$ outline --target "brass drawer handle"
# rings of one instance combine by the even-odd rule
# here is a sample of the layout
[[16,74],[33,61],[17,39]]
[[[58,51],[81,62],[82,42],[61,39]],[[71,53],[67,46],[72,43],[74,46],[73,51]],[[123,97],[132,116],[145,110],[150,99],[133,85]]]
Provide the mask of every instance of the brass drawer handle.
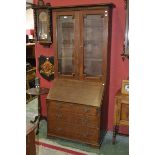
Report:
[[56,118],[58,119],[62,118],[62,114],[56,114]]
[[75,77],[75,73],[72,73],[72,77]]
[[62,131],[62,128],[58,128],[55,130],[59,131]]
[[83,118],[82,123],[83,125],[87,125],[88,123],[88,122],[87,118]]
[[86,133],[82,133],[83,138],[84,137],[88,137],[89,135],[89,133],[87,131]]
[[85,108],[84,111],[86,113],[90,111],[89,108]]

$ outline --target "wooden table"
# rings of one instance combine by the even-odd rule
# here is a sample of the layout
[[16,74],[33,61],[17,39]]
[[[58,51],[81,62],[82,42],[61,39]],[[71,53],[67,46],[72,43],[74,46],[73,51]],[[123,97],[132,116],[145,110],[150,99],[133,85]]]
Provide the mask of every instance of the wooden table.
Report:
[[31,88],[27,90],[26,93],[31,95],[35,95],[38,96],[38,116],[35,116],[35,117],[34,121],[30,121],[31,123],[35,123],[38,119],[38,129],[36,133],[37,135],[39,132],[39,124],[41,120],[45,119],[47,122],[47,118],[44,116],[42,116],[41,111],[42,111],[41,104],[41,95],[48,94],[49,90],[48,88],[40,88],[40,90],[39,92],[37,88]]
[[35,132],[36,124],[26,123],[26,155],[36,155],[36,151],[35,140]]
[[115,144],[116,137],[116,133],[117,134],[119,130],[119,126],[129,126],[129,95],[123,94],[122,95],[121,90],[120,90],[116,93],[115,98],[115,111],[114,115],[113,130],[113,136],[112,143]]

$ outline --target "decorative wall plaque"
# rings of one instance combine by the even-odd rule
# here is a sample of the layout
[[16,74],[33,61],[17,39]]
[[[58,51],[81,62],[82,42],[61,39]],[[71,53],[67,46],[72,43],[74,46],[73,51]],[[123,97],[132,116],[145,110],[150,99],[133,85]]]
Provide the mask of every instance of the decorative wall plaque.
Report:
[[42,77],[47,80],[50,81],[54,79],[54,57],[53,56],[49,57],[41,55],[38,59],[39,61],[39,72]]

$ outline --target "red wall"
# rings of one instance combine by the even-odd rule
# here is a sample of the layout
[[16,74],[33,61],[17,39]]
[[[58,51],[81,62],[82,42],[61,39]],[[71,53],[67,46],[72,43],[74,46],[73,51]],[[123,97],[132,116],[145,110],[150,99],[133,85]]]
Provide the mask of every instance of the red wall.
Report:
[[34,29],[27,29],[26,32],[27,35],[33,35],[34,37]]
[[[110,75],[110,79],[109,98],[109,102],[108,123],[108,130],[112,130],[113,117],[114,113],[114,97],[117,90],[121,88],[121,83],[123,79],[127,79],[129,75],[129,64],[128,60],[122,61],[122,59],[120,55],[122,53],[123,49],[124,34],[125,28],[125,17],[124,0],[44,0],[44,2],[50,2],[53,7],[56,6],[66,6],[73,5],[90,4],[107,3],[111,2],[117,6],[113,9],[112,24],[112,35],[111,52],[111,56]],[[48,56],[52,56],[53,54],[53,47],[49,48],[45,48],[41,45],[37,44],[35,48],[36,52],[36,57],[38,60],[38,57],[42,54]],[[37,77],[38,75],[41,79],[41,86],[47,87],[48,88],[52,87],[52,82],[48,82],[48,81],[43,79],[37,71]],[[42,111],[43,115],[46,115],[46,104],[45,100],[46,96],[42,96]],[[39,0],[34,0],[35,4]],[[36,62],[37,66],[38,65],[38,61],[37,59]],[[123,130],[126,132],[127,130],[128,129]]]

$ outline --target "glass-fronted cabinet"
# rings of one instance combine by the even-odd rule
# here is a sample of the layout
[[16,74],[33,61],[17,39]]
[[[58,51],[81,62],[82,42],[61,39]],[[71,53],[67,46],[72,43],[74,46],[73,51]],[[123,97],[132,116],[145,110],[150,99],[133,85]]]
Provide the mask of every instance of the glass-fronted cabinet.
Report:
[[102,76],[102,72],[103,54],[103,37],[104,39],[103,33],[104,25],[103,27],[104,21],[103,15],[99,14],[92,15],[86,14],[83,19],[84,19],[84,26],[83,24],[84,30],[84,67],[83,72],[85,76],[91,77],[96,76]]
[[67,9],[63,8],[53,10],[53,27],[55,59],[55,77],[72,78],[82,80],[106,81],[107,64],[108,56],[107,58],[108,53],[109,39],[111,12],[111,7],[105,5],[105,6],[82,7],[68,8]]
[[74,57],[74,27],[75,21],[74,16],[69,15],[65,16],[61,15],[63,16],[58,16],[57,21],[57,35],[58,43],[57,41],[58,46],[57,51],[58,49],[58,72],[59,74],[70,75],[74,73],[75,72]]

